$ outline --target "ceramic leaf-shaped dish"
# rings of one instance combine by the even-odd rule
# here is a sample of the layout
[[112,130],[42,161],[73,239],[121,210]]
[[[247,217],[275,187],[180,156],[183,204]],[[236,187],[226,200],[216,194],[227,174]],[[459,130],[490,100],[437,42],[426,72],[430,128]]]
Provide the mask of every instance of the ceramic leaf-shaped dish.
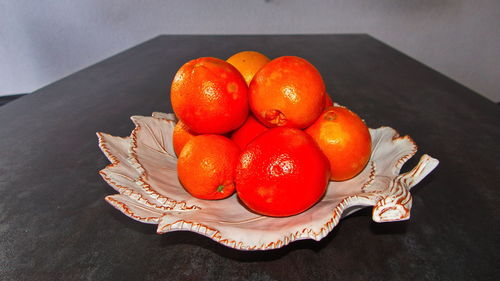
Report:
[[224,245],[241,250],[263,250],[279,248],[295,240],[308,239],[320,240],[326,236],[338,223],[341,218],[368,206],[373,206],[373,220],[377,222],[389,222],[409,219],[412,202],[410,189],[417,184],[438,165],[438,160],[424,154],[417,165],[409,172],[400,174],[400,169],[405,162],[417,152],[417,146],[409,136],[400,137],[394,129],[387,127],[370,130],[372,141],[372,154],[369,163],[361,173],[351,180],[340,182],[330,182],[326,193],[322,200],[308,210],[298,215],[282,218],[262,216],[249,211],[238,201],[236,194],[226,199],[214,201],[197,199],[186,192],[179,182],[176,169],[177,159],[172,146],[172,135],[175,122],[175,115],[155,112],[152,116],[132,116],[135,127],[130,136],[123,138],[98,132],[99,146],[111,163],[99,172],[104,180],[119,193],[105,197],[105,200],[126,215],[140,222],[159,225],[156,231],[160,234],[172,231],[192,231],[208,237]]

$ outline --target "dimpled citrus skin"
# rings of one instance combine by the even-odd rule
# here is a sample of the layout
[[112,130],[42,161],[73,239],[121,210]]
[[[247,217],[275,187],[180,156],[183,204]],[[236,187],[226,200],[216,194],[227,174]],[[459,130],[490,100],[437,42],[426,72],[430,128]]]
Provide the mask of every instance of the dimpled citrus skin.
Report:
[[303,212],[320,200],[326,190],[330,175],[328,161],[309,135],[302,131],[294,128],[278,127],[263,133],[255,139],[242,151],[236,171],[236,187],[237,193],[242,202],[250,209],[262,215],[281,217],[294,215]]
[[171,88],[171,101],[174,112],[193,132],[200,134],[223,134],[238,128],[246,119],[249,111],[247,91],[247,86],[244,79],[237,69],[230,64],[220,59],[208,57],[202,57],[188,62],[181,67],[176,74],[173,80]]
[[173,144],[174,150],[177,156],[179,156],[182,149],[187,142],[193,138],[196,134],[192,132],[186,124],[180,120],[176,123],[176,124],[173,131]]
[[335,181],[342,181],[352,178],[362,171],[370,159],[371,153],[371,137],[367,126],[360,117],[346,107],[338,106],[333,106],[326,109],[315,122],[315,123],[305,130],[316,142],[329,160],[331,169],[331,179]]
[[225,198],[234,193],[235,187],[234,182],[235,170],[240,154],[240,149],[234,142],[227,138],[219,135],[208,134],[193,137],[183,148],[179,156],[177,164],[178,177],[184,188],[193,196],[202,199],[220,199]]
[[255,74],[266,64],[271,60],[259,52],[253,51],[243,51],[233,55],[225,61],[228,62],[237,68],[243,76],[248,86],[249,85]]
[[270,127],[281,126],[292,127],[301,129],[311,125],[321,113],[324,108],[325,100],[325,85],[320,73],[313,65],[303,58],[292,56],[283,56],[275,59],[269,62],[256,73],[249,86],[249,97],[250,107],[254,115],[263,123]]
[[254,139],[261,134],[270,129],[265,126],[254,118],[251,114],[245,122],[242,126],[232,133],[231,138],[242,150]]

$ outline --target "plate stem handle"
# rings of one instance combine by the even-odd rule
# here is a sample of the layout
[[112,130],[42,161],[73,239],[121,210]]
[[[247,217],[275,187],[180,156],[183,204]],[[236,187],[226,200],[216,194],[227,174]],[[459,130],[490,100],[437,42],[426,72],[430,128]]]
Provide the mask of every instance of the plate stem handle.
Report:
[[393,180],[390,185],[390,195],[380,199],[373,208],[372,219],[376,222],[389,222],[407,220],[410,218],[410,212],[412,205],[412,198],[410,193],[410,189],[417,184],[431,172],[439,164],[438,160],[426,154],[424,154],[420,159],[418,164],[410,171],[400,175]]

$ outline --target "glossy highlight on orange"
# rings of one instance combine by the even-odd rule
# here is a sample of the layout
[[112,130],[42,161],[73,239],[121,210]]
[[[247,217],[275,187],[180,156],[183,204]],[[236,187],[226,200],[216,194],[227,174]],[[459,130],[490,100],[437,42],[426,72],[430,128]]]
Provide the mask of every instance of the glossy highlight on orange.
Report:
[[338,106],[333,106],[326,109],[313,125],[306,129],[306,132],[311,135],[328,159],[330,163],[331,173],[331,179],[335,181],[342,181],[352,178],[362,171],[370,159],[371,151],[371,138],[368,127],[360,117],[346,107]]
[[254,51],[243,51],[235,54],[226,60],[228,62],[240,71],[246,82],[248,86],[249,85],[255,74],[265,65],[271,60],[264,55],[258,52]]
[[247,90],[248,91],[246,82],[238,70],[233,66],[227,62],[216,58],[206,57],[202,57],[188,62],[181,67],[176,74],[173,80],[171,88],[171,101],[173,109],[178,118],[184,122],[193,132],[200,134],[223,134],[231,131],[239,127],[246,120],[249,110]]
[[250,107],[254,115],[263,123],[270,127],[282,126],[302,129],[307,127],[312,124],[321,113],[324,108],[325,100],[325,85],[322,77],[318,70],[310,63],[306,60],[302,58],[293,56],[285,56],[274,59],[268,63],[257,72],[249,86],[249,97]]
[[184,188],[193,196],[202,199],[220,199],[225,198],[233,194],[235,189],[234,178],[236,165],[237,165],[240,153],[240,149],[234,142],[223,136],[210,134],[196,136],[186,143],[179,156],[177,164],[178,177]]
[[329,162],[310,136],[301,130],[293,128],[277,127],[263,133],[254,140],[242,151],[236,171],[236,188],[239,197],[246,206],[257,213],[269,216],[281,217],[295,215],[308,209],[321,199],[326,190],[330,175]]

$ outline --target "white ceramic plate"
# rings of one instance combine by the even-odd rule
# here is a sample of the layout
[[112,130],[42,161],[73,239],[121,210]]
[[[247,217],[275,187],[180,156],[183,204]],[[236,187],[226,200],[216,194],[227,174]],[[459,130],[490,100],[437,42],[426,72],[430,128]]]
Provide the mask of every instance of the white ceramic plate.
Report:
[[250,212],[239,203],[235,194],[227,199],[214,201],[196,199],[184,190],[178,179],[176,168],[177,161],[172,144],[172,134],[175,123],[175,115],[155,112],[152,117],[142,116],[130,117],[136,126],[129,137],[122,138],[98,132],[99,146],[111,163],[99,172],[105,181],[119,193],[105,197],[106,201],[126,215],[143,223],[158,224],[157,232],[160,234],[172,231],[192,231],[206,236],[226,246],[242,250],[263,250],[280,248],[295,240],[308,239],[320,240],[326,236],[338,223],[341,218],[368,206],[373,206],[373,220],[377,222],[401,221],[409,219],[412,200],[409,190],[418,183],[438,165],[438,160],[424,154],[415,168],[406,173],[400,174],[401,166],[417,152],[417,146],[409,136],[400,137],[394,129],[387,127],[370,130],[372,141],[372,156],[366,168],[355,178],[342,182],[330,182],[327,192],[321,201],[305,212],[294,216],[282,218],[267,217]]

